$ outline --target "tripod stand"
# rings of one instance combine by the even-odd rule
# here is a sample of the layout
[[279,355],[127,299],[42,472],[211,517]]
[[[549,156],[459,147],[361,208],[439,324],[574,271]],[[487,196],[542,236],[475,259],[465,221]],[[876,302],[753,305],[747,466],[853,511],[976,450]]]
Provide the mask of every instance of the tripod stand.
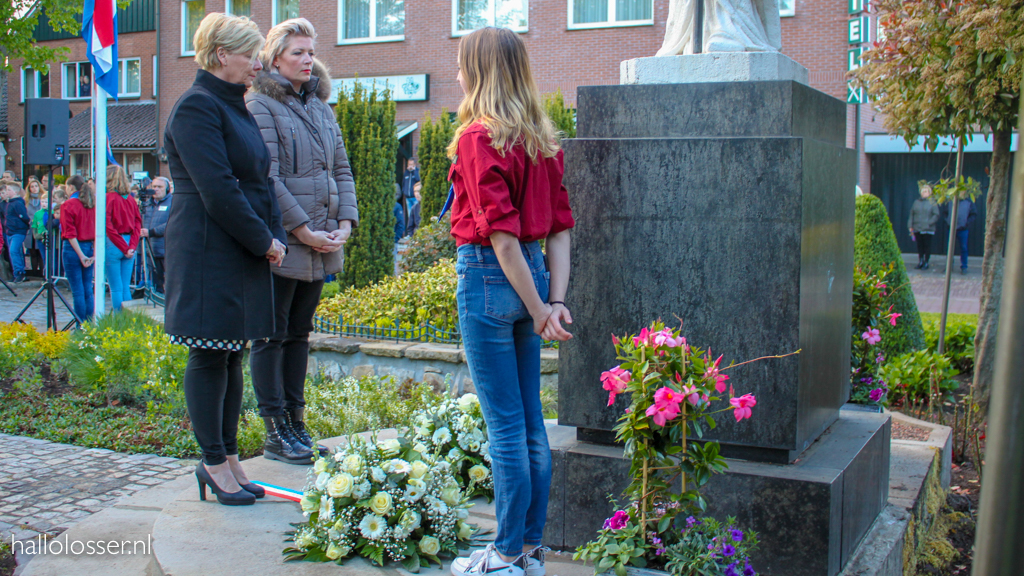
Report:
[[[33,296],[15,318],[14,322],[23,322],[22,317],[42,295],[46,293],[47,319],[47,330],[58,330],[54,297],[55,293],[73,319],[60,330],[65,331],[81,323],[81,319],[77,317],[73,308],[57,288],[52,279],[51,261],[55,259],[55,247],[53,241],[53,227],[46,224],[46,254],[44,260],[44,282]],[[49,169],[48,186],[49,184],[47,214],[48,218],[53,218],[53,164]]]

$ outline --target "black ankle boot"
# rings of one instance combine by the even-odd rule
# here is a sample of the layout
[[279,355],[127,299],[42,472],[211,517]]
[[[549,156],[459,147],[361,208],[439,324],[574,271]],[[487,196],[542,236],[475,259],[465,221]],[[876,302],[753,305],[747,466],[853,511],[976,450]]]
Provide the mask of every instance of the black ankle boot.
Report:
[[313,454],[309,448],[303,445],[294,436],[289,425],[287,416],[272,416],[263,418],[266,431],[266,437],[264,447],[264,458],[271,459],[293,464],[312,464]]
[[314,442],[307,430],[304,424],[304,407],[299,407],[288,410],[287,413],[289,420],[290,429],[298,441],[311,450],[315,450],[322,456],[327,455],[327,448],[319,445],[314,446]]

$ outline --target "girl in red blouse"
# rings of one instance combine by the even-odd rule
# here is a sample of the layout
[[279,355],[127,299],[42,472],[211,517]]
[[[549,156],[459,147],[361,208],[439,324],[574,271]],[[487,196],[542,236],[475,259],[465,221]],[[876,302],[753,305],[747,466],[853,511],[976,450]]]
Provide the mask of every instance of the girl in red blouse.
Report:
[[71,191],[70,198],[60,206],[60,230],[63,241],[61,255],[65,273],[73,296],[75,315],[83,322],[91,319],[94,312],[94,297],[93,280],[94,276],[95,204],[95,194],[91,188],[83,189],[84,181],[81,176],[75,175],[68,179],[67,184]]
[[[503,576],[544,576],[542,540],[551,478],[550,452],[539,398],[541,338],[563,341],[572,338],[561,323],[571,324],[571,317],[563,302],[569,278],[570,229],[574,224],[563,182],[563,157],[554,127],[543,109],[524,44],[517,34],[507,29],[483,28],[461,39],[458,57],[458,80],[465,94],[459,109],[460,125],[447,151],[453,162],[449,177],[456,193],[452,207],[452,233],[459,247],[457,265],[460,327],[467,359],[488,429],[489,447],[496,497],[497,535],[493,545],[452,563],[454,576],[478,576],[499,570]],[[546,256],[537,242],[546,238]]]
[[107,237],[106,242],[104,269],[111,294],[112,308],[115,312],[121,310],[123,301],[131,300],[131,292],[130,285],[136,249],[140,240],[142,223],[140,211],[134,199],[130,195],[130,183],[124,170],[121,166],[114,165],[107,168],[106,226]]

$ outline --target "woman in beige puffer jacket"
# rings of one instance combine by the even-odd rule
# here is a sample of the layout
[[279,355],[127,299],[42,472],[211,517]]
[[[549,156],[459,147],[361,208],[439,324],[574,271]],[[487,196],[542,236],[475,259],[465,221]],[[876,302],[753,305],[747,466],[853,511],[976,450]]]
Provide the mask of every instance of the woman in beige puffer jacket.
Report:
[[275,332],[272,338],[253,342],[250,358],[258,406],[267,430],[264,457],[297,464],[310,464],[314,443],[304,426],[304,389],[308,351],[308,337],[313,328],[313,318],[326,276],[342,272],[344,258],[342,249],[358,219],[354,181],[339,128],[328,102],[332,81],[325,66],[313,57],[316,33],[307,19],[290,19],[271,28],[259,57],[265,69],[256,77],[245,104],[256,120],[271,157],[270,173],[288,236],[288,252],[281,267],[274,270]]

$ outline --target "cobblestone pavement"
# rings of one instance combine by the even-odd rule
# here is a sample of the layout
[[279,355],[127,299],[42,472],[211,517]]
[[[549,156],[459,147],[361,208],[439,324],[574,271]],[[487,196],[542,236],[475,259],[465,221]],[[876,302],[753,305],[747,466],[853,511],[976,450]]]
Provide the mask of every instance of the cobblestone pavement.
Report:
[[30,438],[0,434],[0,538],[7,542],[35,537],[41,533],[54,535],[64,531],[78,520],[112,505],[120,498],[193,472],[193,462],[145,454],[127,455],[104,449],[91,449]]
[[[919,311],[940,313],[943,296],[945,272],[945,256],[931,256],[929,270],[916,270],[917,256],[905,254],[904,259]],[[949,312],[956,313],[978,314],[980,307],[979,300],[981,292],[981,258],[971,258],[966,276],[960,273],[959,260],[955,260],[951,278]]]
[[[10,284],[18,296],[14,295],[0,284],[0,321],[9,322],[13,320],[41,286],[41,282],[37,278],[21,284]],[[45,294],[42,294],[26,313],[22,320],[41,328],[46,326],[46,307]],[[62,328],[72,319],[71,315],[55,295],[54,302],[57,315],[58,326]],[[155,308],[151,306],[146,306],[142,300],[135,300],[124,305],[144,311],[162,320],[162,308]],[[58,291],[72,304],[72,295],[65,282],[58,282]],[[110,310],[111,304],[109,294],[106,295],[106,309]]]

